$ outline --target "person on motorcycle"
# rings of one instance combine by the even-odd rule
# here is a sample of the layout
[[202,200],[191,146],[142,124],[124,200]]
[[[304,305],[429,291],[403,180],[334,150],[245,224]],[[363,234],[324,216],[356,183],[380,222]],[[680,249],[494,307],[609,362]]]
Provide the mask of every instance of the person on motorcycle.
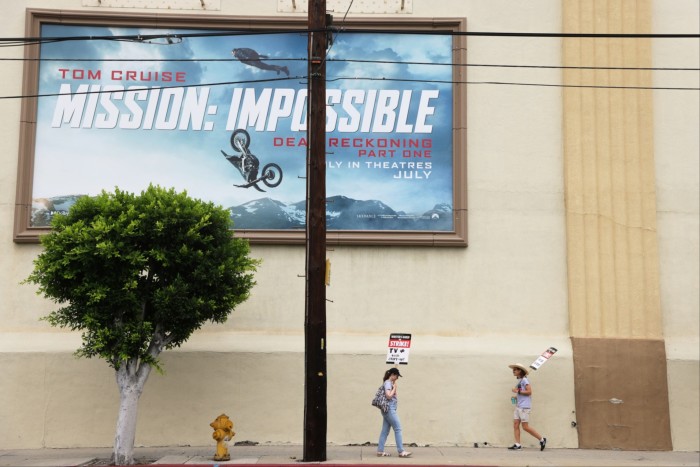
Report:
[[239,156],[226,154],[222,151],[228,161],[236,167],[240,171],[244,178],[249,183],[251,183],[257,179],[259,167],[259,160],[254,155],[243,155]]
[[282,180],[282,170],[280,166],[274,162],[268,163],[262,167],[262,176],[258,178],[260,163],[258,158],[249,151],[250,139],[250,135],[245,129],[239,128],[234,131],[230,137],[230,142],[233,149],[242,155],[229,155],[225,151],[221,150],[222,155],[237,169],[246,182],[246,185],[233,185],[238,187],[245,188],[252,187],[261,192],[265,191],[258,186],[258,182],[262,181],[267,187],[273,188],[278,186]]

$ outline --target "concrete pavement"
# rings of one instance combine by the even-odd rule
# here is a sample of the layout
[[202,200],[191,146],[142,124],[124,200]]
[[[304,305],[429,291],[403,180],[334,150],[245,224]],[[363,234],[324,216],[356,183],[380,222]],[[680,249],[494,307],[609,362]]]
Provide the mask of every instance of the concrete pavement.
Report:
[[[390,465],[405,464],[415,466],[490,466],[508,467],[529,466],[563,467],[574,466],[599,467],[647,467],[700,467],[700,452],[621,451],[548,448],[541,452],[535,447],[528,447],[520,451],[510,451],[503,447],[421,447],[409,448],[413,453],[412,458],[397,458],[392,446],[392,457],[376,458],[376,445],[348,446],[329,445],[326,450],[327,460],[321,465]],[[135,448],[135,459],[141,464],[165,466],[170,465],[238,465],[275,466],[300,464],[303,456],[303,447],[299,445],[276,445],[230,446],[231,460],[226,462],[216,462],[212,460],[215,449],[213,445],[202,447],[183,447]],[[100,466],[109,465],[110,448],[74,448],[66,449],[0,450],[0,467],[49,467]]]

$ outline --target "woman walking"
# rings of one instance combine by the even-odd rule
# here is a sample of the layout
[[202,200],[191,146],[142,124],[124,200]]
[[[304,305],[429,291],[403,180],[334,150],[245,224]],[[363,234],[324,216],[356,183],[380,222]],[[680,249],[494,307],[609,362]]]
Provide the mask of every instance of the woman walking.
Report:
[[522,446],[520,443],[521,439],[520,426],[528,433],[539,441],[541,451],[545,449],[547,439],[539,434],[534,428],[529,425],[529,420],[531,412],[531,402],[532,388],[527,377],[529,370],[521,364],[517,363],[508,366],[512,369],[513,374],[518,380],[518,384],[511,391],[516,394],[516,404],[513,417],[514,419],[513,424],[515,443],[507,449],[514,450],[521,450]]
[[392,454],[385,452],[385,444],[389,434],[389,430],[393,428],[399,457],[408,457],[413,453],[404,450],[401,424],[397,412],[397,406],[398,402],[397,393],[397,381],[401,374],[397,368],[391,368],[385,372],[383,379],[384,381],[383,385],[386,397],[389,401],[388,411],[382,412],[383,420],[382,428],[379,439],[377,457],[387,457]]

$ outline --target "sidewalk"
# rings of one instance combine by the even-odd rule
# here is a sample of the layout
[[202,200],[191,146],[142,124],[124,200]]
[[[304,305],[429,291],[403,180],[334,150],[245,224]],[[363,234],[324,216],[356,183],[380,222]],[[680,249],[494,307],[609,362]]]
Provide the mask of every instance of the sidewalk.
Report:
[[[395,452],[389,458],[376,458],[376,446],[344,446],[328,445],[326,452],[327,461],[319,464],[328,466],[347,465],[392,465],[405,464],[415,466],[497,466],[502,467],[535,466],[562,467],[572,466],[603,467],[653,466],[658,467],[700,467],[700,452],[619,451],[572,449],[547,449],[541,452],[535,447],[513,452],[501,447],[423,447],[409,448],[413,453],[412,458],[397,458]],[[142,464],[151,464],[163,467],[170,465],[215,465],[260,466],[299,465],[303,456],[303,447],[299,445],[284,445],[230,446],[231,460],[226,462],[216,462],[212,460],[215,449],[213,445],[204,447],[179,447],[135,448],[135,460]],[[108,466],[111,448],[76,448],[68,449],[0,450],[0,467],[47,467]]]

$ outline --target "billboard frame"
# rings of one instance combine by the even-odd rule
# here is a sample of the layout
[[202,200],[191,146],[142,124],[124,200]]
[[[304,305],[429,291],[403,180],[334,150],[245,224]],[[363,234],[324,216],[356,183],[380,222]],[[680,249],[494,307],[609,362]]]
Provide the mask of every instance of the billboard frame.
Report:
[[[466,91],[466,36],[453,34],[452,43],[453,110],[452,121],[453,154],[452,161],[453,229],[449,231],[411,230],[327,230],[327,245],[401,245],[467,247],[467,212]],[[156,28],[161,27],[196,29],[307,30],[307,19],[302,16],[289,17],[223,16],[188,14],[119,13],[95,11],[75,11],[40,9],[27,9],[25,29],[27,38],[40,38],[42,24],[57,24]],[[23,71],[20,134],[13,239],[15,243],[38,243],[41,235],[50,232],[50,228],[31,225],[38,103],[39,80],[40,45],[28,43],[25,47],[25,58]],[[346,18],[342,27],[347,31],[400,30],[466,32],[466,18]],[[306,244],[305,230],[257,230],[239,229],[234,226],[234,236],[249,239],[251,244]]]

